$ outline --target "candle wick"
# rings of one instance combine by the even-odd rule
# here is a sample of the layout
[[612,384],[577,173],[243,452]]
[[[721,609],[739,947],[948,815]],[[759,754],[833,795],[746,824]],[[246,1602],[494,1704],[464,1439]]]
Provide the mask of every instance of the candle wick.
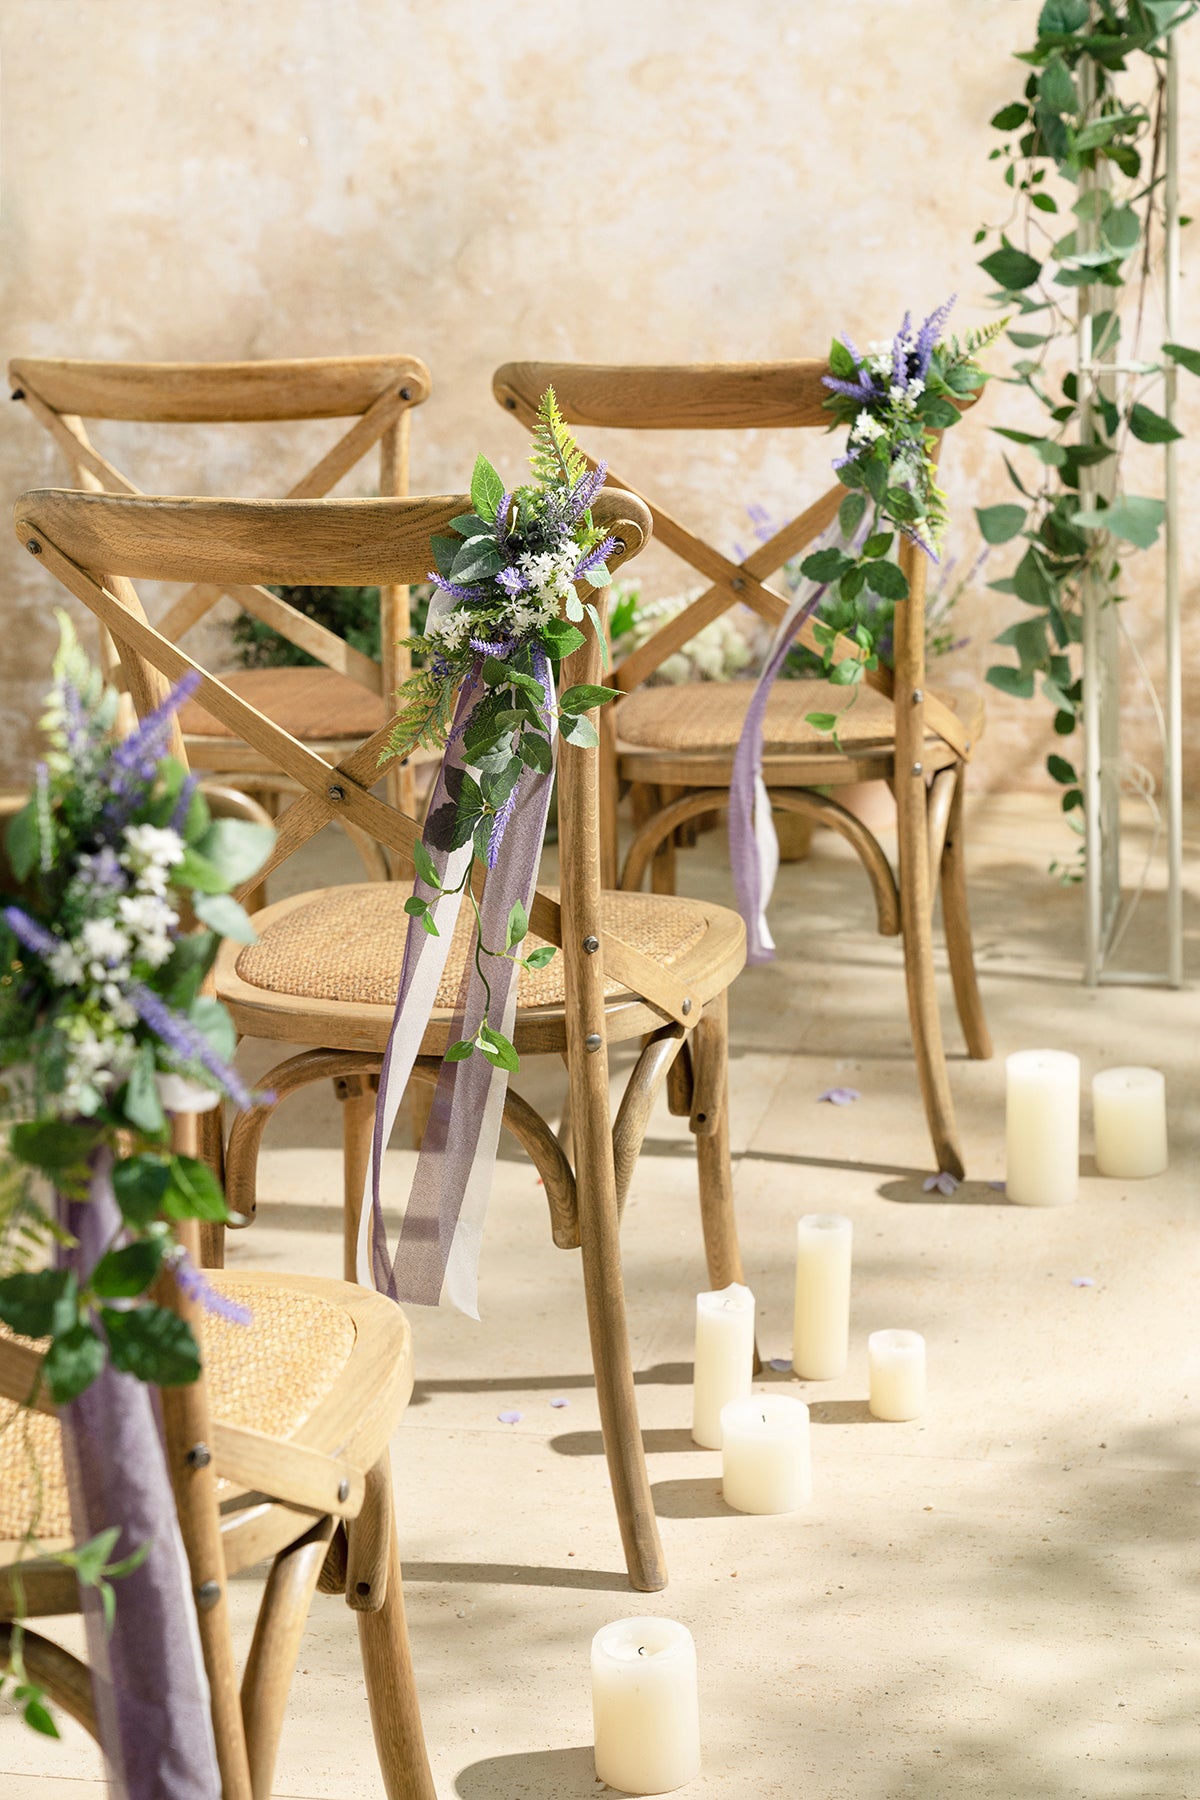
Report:
[[645,1646],[639,1645],[637,1653],[640,1657],[645,1655]]

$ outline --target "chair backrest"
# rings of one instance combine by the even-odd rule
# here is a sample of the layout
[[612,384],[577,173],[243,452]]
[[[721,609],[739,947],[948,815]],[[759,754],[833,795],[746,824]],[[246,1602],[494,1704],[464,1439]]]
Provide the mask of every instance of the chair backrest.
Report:
[[[783,362],[703,365],[619,366],[525,362],[505,363],[493,376],[493,390],[498,403],[528,426],[544,389],[552,385],[563,417],[571,425],[640,430],[706,430],[829,427],[824,358]],[[839,482],[737,564],[626,479],[610,471],[613,484],[638,495],[650,509],[656,538],[708,581],[707,589],[616,665],[606,679],[623,694],[638,686],[709,623],[740,602],[750,606],[771,628],[780,624],[790,599],[766,580],[831,525],[848,490]],[[971,752],[963,726],[949,707],[924,689],[924,558],[906,545],[900,553],[911,583],[902,626],[910,683],[923,695],[924,721],[965,757]],[[895,690],[891,670],[866,671],[865,681],[890,698]],[[861,648],[840,636],[832,647],[833,661],[864,658]],[[800,630],[797,641],[821,650],[811,619]],[[609,706],[602,716],[609,736],[616,732],[617,707]]]
[[[432,384],[425,364],[413,355],[388,355],[217,363],[134,363],[15,357],[8,366],[12,392],[50,433],[64,454],[78,488],[135,495],[142,490],[91,444],[84,421],[137,421],[163,424],[277,422],[354,419],[355,423],[289,491],[287,498],[322,497],[378,443],[380,493],[389,497],[408,492],[409,424],[412,409],[428,397]],[[226,591],[248,612],[300,649],[375,694],[391,695],[410,670],[410,659],[399,643],[410,634],[408,587],[390,583],[380,591],[381,657],[378,663],[262,585],[191,582],[159,623],[165,636],[176,640],[201,621]],[[102,653],[108,658],[108,645],[101,631]]]
[[[432,567],[431,539],[470,507],[467,495],[399,499],[217,500],[121,496],[50,489],[23,494],[15,509],[17,537],[113,634],[139,716],[155,708],[171,683],[192,669],[199,678],[194,700],[304,790],[280,822],[273,856],[246,886],[256,885],[336,815],[397,856],[409,872],[419,826],[402,808],[371,793],[395,720],[384,725],[335,766],[287,734],[148,623],[131,578],[189,580],[235,586],[241,582],[409,584]],[[564,943],[560,904],[540,891],[529,914],[533,931],[563,948],[568,994],[575,964],[599,965],[670,1018],[683,1022],[693,1007],[681,981],[667,968],[600,929],[596,755],[564,742],[559,751],[560,812],[568,817],[573,852],[561,858],[562,909],[592,922]],[[634,496],[605,488],[592,508],[596,521],[619,541],[610,567],[636,554],[650,535],[650,514]],[[599,681],[598,647],[592,638],[562,666],[567,685]],[[605,957],[577,955],[578,945],[587,934],[603,938]]]

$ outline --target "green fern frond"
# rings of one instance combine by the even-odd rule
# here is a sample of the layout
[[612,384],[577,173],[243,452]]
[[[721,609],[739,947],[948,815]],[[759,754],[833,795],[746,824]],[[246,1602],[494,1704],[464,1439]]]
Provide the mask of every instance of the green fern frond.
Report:
[[553,388],[549,387],[540,400],[529,462],[538,481],[547,486],[565,485],[570,488],[587,470],[587,463],[561,416]]
[[987,348],[997,340],[1009,323],[1013,315],[1009,313],[1003,317],[992,321],[983,326],[971,328],[966,335],[964,342],[964,351],[966,356],[974,356],[979,352]]
[[[444,742],[450,728],[457,684],[434,674],[432,670],[421,670],[414,673],[401,689],[398,698],[400,708],[387,745],[380,757],[380,766],[394,757],[408,755],[415,748],[432,748]],[[424,640],[410,640],[419,646],[424,646]]]

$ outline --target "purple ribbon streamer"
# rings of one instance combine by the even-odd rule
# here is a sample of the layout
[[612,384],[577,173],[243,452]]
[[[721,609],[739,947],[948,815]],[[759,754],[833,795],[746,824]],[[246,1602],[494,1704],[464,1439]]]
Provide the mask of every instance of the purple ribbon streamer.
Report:
[[[145,1544],[151,1546],[143,1563],[114,1583],[116,1602],[112,1634],[106,1629],[97,1589],[80,1587],[101,1743],[109,1769],[110,1791],[121,1800],[220,1800],[221,1788],[212,1729],[209,1692],[195,1618],[190,1578],[166,1464],[156,1391],[108,1364],[87,1389],[59,1411],[73,1534],[80,1546],[114,1524],[122,1527],[111,1560],[123,1559]],[[82,1282],[120,1233],[121,1219],[111,1184],[111,1153],[105,1148],[94,1157],[87,1201],[59,1200],[60,1220],[78,1243],[60,1254]]]
[[827,590],[821,585],[806,599],[790,608],[776,635],[750,701],[733,761],[728,808],[728,832],[731,863],[738,909],[747,927],[747,964],[760,964],[774,959],[774,948],[763,939],[762,924],[766,901],[764,871],[755,830],[756,795],[761,780],[764,721],[771,690],[798,631],[815,610]]
[[[495,1158],[508,1075],[476,1051],[468,1060],[442,1065],[394,1258],[389,1253],[381,1199],[381,1164],[399,1096],[429,1023],[436,985],[424,970],[444,964],[445,954],[416,917],[408,925],[396,1006],[380,1077],[368,1186],[372,1230],[370,1271],[377,1289],[398,1301],[436,1307],[444,1296],[461,1310],[477,1317],[476,1280],[480,1233]],[[526,768],[518,781],[504,827],[501,859],[488,877],[480,905],[483,941],[490,946],[504,945],[510,907],[518,899],[528,912],[535,888],[552,786],[550,775]],[[452,776],[466,766],[460,742],[479,692],[475,682],[464,684],[429,808],[431,821],[442,806],[452,807]],[[509,1036],[515,1010],[517,966],[507,959],[486,958],[491,994],[489,1023]],[[451,1041],[481,1020],[487,995],[469,954],[457,1000]],[[426,844],[440,879],[458,879],[466,852],[453,852],[431,840],[427,829]],[[548,662],[542,658],[539,668],[549,713],[554,694]],[[417,878],[413,893],[433,903],[437,895]],[[452,932],[454,917],[439,929]]]

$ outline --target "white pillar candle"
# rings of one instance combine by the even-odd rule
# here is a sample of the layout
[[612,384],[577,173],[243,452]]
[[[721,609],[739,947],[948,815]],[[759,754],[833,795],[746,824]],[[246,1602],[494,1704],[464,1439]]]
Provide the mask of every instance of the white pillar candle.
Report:
[[728,1403],[721,1411],[723,1475],[723,1496],[728,1505],[744,1513],[766,1514],[793,1512],[812,1498],[809,1410],[806,1404],[787,1396],[754,1395]]
[[877,1419],[889,1421],[903,1421],[915,1419],[924,1411],[926,1399],[926,1351],[924,1337],[914,1331],[889,1329],[873,1332],[868,1339],[869,1373],[869,1409]]
[[1054,1206],[1072,1201],[1077,1197],[1079,1152],[1079,1060],[1074,1054],[1055,1050],[1028,1050],[1009,1055],[1006,1061],[1006,1195],[1010,1201],[1027,1206]]
[[666,1793],[682,1787],[700,1772],[701,1763],[696,1652],[692,1636],[684,1626],[666,1618],[640,1617],[619,1621],[599,1629],[592,1642],[591,1663],[596,1778],[616,1789],[639,1795]]
[[1092,1084],[1096,1164],[1100,1175],[1127,1178],[1147,1177],[1166,1171],[1168,1161],[1164,1076],[1153,1068],[1119,1067],[1097,1073]]
[[830,1380],[844,1374],[848,1361],[852,1226],[851,1219],[835,1214],[809,1214],[798,1222],[793,1345],[793,1372],[805,1379]]
[[729,1401],[751,1393],[754,1351],[755,1299],[748,1287],[734,1283],[722,1290],[697,1295],[696,1312],[692,1437],[702,1447],[717,1449],[721,1444],[720,1410]]

